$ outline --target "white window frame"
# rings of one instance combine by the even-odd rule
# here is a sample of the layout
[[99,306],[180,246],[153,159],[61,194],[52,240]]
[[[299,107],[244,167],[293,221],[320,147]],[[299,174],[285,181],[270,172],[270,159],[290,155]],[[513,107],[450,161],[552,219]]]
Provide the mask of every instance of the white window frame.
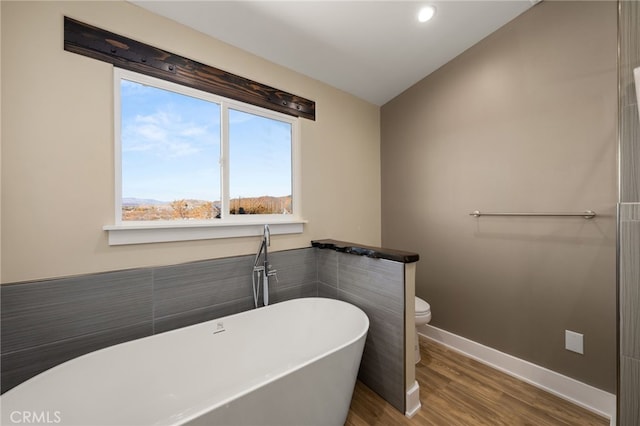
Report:
[[[300,118],[287,115],[153,77],[114,67],[114,114],[115,216],[114,225],[106,225],[102,228],[108,232],[109,245],[117,245],[151,243],[253,236],[262,235],[264,224],[269,224],[271,234],[283,234],[302,233],[305,221],[302,217],[301,200]],[[122,221],[122,161],[120,81],[123,79],[216,103],[221,106],[221,152],[220,159],[221,181],[221,218],[208,220],[176,221]],[[230,108],[236,110],[289,123],[292,130],[291,162],[292,166],[292,214],[288,215],[249,215],[229,214],[229,156],[228,113]]]

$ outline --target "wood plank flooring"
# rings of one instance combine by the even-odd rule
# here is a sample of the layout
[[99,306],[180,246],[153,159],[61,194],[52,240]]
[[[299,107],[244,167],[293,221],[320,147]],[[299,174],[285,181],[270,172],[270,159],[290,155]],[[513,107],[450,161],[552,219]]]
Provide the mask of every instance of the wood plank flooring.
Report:
[[423,425],[446,426],[500,425],[509,426],[523,425],[548,426],[572,425],[587,426],[609,426],[609,421],[582,408],[449,349],[435,342],[421,337],[421,361],[416,367],[416,377],[419,383],[422,408],[412,419],[408,419],[358,380],[345,426],[368,426]]

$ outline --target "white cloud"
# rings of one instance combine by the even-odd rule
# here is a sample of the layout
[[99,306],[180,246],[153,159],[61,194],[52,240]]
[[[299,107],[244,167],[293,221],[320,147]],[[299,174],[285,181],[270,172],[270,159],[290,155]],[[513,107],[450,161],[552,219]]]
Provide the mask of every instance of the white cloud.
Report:
[[141,138],[151,141],[156,141],[163,142],[167,140],[167,129],[161,127],[156,125],[150,124],[144,124],[146,125],[137,126],[133,128],[134,133]]
[[181,135],[184,136],[199,136],[205,134],[207,130],[205,127],[199,127],[195,126],[193,127],[187,128],[183,130],[182,129]]
[[180,142],[178,143],[170,143],[168,144],[170,152],[176,157],[180,157],[185,156],[196,154],[200,152],[200,149],[193,146],[192,144],[184,142]]
[[153,114],[145,115],[137,115],[127,122],[123,123],[123,135],[122,146],[123,152],[142,151],[155,151],[154,154],[164,158],[180,157],[198,154],[202,149],[203,144],[211,143],[210,140],[217,140],[218,136],[209,134],[208,126],[199,125],[188,120],[184,120],[181,114],[168,111],[160,110]]

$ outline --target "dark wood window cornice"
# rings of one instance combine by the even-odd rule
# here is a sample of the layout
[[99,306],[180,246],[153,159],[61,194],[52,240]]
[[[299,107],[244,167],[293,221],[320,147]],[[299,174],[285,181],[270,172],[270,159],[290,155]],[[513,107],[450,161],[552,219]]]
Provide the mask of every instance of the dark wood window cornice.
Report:
[[189,59],[72,19],[64,17],[64,50],[110,63],[118,67],[148,75],[236,100],[294,116],[315,120],[315,102]]

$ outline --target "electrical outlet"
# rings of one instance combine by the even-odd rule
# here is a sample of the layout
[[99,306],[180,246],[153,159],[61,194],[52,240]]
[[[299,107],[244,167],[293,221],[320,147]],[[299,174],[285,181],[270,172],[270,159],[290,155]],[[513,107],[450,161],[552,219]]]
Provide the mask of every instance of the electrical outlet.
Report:
[[565,330],[565,349],[584,355],[583,334],[577,333],[569,330]]

